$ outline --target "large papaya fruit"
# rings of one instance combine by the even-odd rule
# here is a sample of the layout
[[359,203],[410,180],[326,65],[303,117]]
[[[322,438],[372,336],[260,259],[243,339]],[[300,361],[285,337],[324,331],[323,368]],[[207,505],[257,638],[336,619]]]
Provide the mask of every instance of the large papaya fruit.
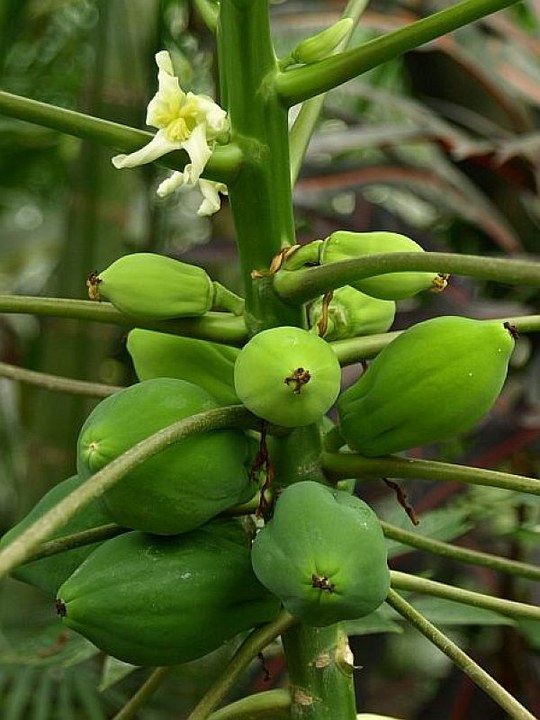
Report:
[[288,427],[307,425],[319,420],[333,404],[339,392],[341,373],[339,363],[329,344],[322,339],[300,328],[284,326],[262,331],[253,337],[239,353],[234,370],[234,382],[237,395],[249,410],[267,421]]
[[[17,579],[39,588],[48,593],[54,594],[59,587],[97,546],[96,543],[75,548],[27,563],[14,569],[11,574]],[[61,482],[47,492],[24,518],[0,539],[0,549],[13,541],[38,519],[83,483],[83,479],[76,475]],[[91,502],[84,507],[51,536],[50,540],[109,523],[110,519],[97,502]]]
[[383,349],[360,379],[342,394],[338,401],[341,434],[351,449],[367,456],[381,456],[449,438],[468,430],[489,411],[501,391],[514,345],[514,329],[501,321],[481,321],[463,317],[443,316],[422,322],[409,328]]
[[182,379],[197,384],[206,390],[222,405],[236,404],[240,402],[234,390],[234,364],[239,352],[237,348],[202,340],[135,328],[128,333],[127,348],[132,358],[137,376],[141,381],[158,377],[169,377]]
[[273,517],[255,538],[252,549],[252,564],[256,576],[269,590],[279,597],[287,610],[308,625],[323,626],[344,620],[361,617],[374,611],[386,598],[390,581],[384,536],[378,518],[370,507],[360,499],[343,491],[331,489],[319,483],[304,480],[289,486],[278,496]]
[[[201,433],[177,442],[138,465],[102,496],[104,507],[112,520],[126,527],[165,535],[186,532],[204,523],[228,507],[249,500],[256,490],[249,478],[250,446],[244,432],[231,429]],[[168,425],[197,413],[219,407],[218,403],[203,389],[189,382],[172,378],[155,378],[134,385],[122,390],[99,403],[84,423],[78,438],[78,473],[86,479],[140,441]]]
[[188,533],[170,538],[157,537],[134,531],[106,542],[88,558],[58,590],[57,609],[65,625],[79,632],[108,654],[135,665],[156,666],[180,664],[207,654],[235,635],[272,619],[279,611],[279,601],[258,582],[251,568],[249,547],[232,539],[222,526],[215,532],[210,524]]
[[[393,301],[379,299],[365,294],[350,286],[344,286],[335,290],[326,310],[327,329],[322,336],[328,341],[387,332],[393,323],[396,309]],[[314,329],[319,327],[319,323],[324,319],[325,314],[323,297],[312,304],[309,310],[310,323]]]
[[[319,250],[319,263],[324,264],[381,253],[402,252],[423,252],[423,248],[414,241],[406,236],[397,233],[380,231],[376,232],[360,233],[345,231],[336,231],[324,240]],[[446,281],[434,272],[417,272],[407,271],[374,276],[348,283],[358,290],[374,297],[387,300],[397,300],[412,296],[423,290],[430,289],[440,290],[444,289]]]

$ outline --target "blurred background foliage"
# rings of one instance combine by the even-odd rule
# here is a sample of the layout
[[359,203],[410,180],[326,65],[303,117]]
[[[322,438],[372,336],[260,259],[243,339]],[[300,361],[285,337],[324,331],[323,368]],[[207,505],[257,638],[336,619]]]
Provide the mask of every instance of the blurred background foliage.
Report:
[[[299,241],[309,241],[338,229],[398,231],[413,237],[427,249],[502,256],[538,253],[540,246],[540,0],[528,0],[380,67],[329,94],[294,194]],[[111,168],[110,150],[0,115],[0,293],[84,298],[86,275],[128,251],[151,250],[203,265],[214,278],[240,291],[234,256],[234,229],[227,206],[212,220],[195,216],[199,198],[185,193],[160,201],[154,193],[161,171],[153,166],[120,173]],[[180,0],[2,0],[0,7],[0,83],[4,90],[142,128],[147,102],[156,90],[155,51],[169,48],[184,88],[216,94],[213,40],[189,2]],[[88,643],[60,632],[51,600],[11,579],[0,586],[0,715],[6,720],[91,720],[112,717],[146,673],[103,658]],[[353,627],[360,709],[416,720],[499,719],[504,715],[428,643],[385,611]],[[20,385],[0,377],[0,534],[22,516],[48,488],[72,474],[77,431],[95,401]],[[457,483],[407,482],[407,492],[422,520],[418,532],[529,562],[539,561],[539,503],[526,496],[482,488],[467,490]],[[115,384],[134,381],[121,330],[97,324],[0,314],[0,360],[53,374]],[[509,381],[493,413],[474,433],[425,451],[426,456],[538,477],[540,392],[538,339],[533,335],[520,339]],[[540,631],[537,626],[420,598],[416,603],[540,717]],[[439,313],[499,317],[540,312],[537,290],[454,278],[443,295],[426,294],[400,303],[395,329]],[[513,599],[539,602],[539,585],[391,545],[392,567]],[[183,717],[233,648],[228,645],[216,654],[175,671],[142,716],[146,720]],[[289,0],[271,4],[277,53],[284,56],[298,41],[336,20],[345,4],[340,0]],[[359,43],[448,5],[446,0],[373,0],[354,36]],[[236,695],[280,685],[285,672],[278,646],[264,655],[270,681],[257,663]],[[384,484],[364,483],[358,490],[387,520],[411,529]],[[345,375],[351,381],[359,369],[351,367]]]

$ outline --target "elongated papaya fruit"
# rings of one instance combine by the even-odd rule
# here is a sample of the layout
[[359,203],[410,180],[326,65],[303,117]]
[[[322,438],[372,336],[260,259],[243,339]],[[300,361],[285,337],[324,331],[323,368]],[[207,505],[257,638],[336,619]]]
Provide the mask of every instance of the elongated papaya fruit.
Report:
[[198,316],[207,312],[212,306],[214,295],[213,283],[203,268],[153,253],[134,253],[120,257],[101,273],[92,273],[87,281],[90,298],[98,300],[102,297],[106,298],[118,309],[127,314],[140,319],[162,320],[178,317]]
[[237,348],[192,338],[176,336],[164,333],[135,328],[128,333],[127,348],[132,358],[136,373],[140,381],[161,377],[179,378],[196,384],[208,391],[219,403],[225,405],[236,404],[240,402],[234,390],[234,364],[239,353]]
[[[12,571],[12,576],[17,579],[39,588],[48,593],[54,594],[59,587],[98,545],[92,544],[73,549],[21,565]],[[23,519],[3,536],[0,541],[0,549],[15,539],[39,518],[52,508],[83,483],[83,479],[76,475],[61,482],[46,493]],[[102,510],[98,502],[92,502],[84,507],[51,536],[51,540],[60,537],[109,523],[110,519]]]
[[[319,263],[324,264],[381,253],[402,252],[424,252],[423,248],[414,241],[406,236],[396,233],[382,231],[378,232],[358,233],[346,231],[336,231],[324,240],[319,250]],[[412,296],[423,290],[432,289],[439,291],[445,288],[446,281],[443,277],[431,272],[399,272],[370,277],[348,283],[358,290],[374,297],[386,300],[397,300]]]
[[449,438],[472,428],[490,409],[499,395],[506,377],[509,360],[515,344],[515,329],[500,321],[481,321],[463,317],[443,316],[422,322],[408,329],[383,349],[361,378],[342,394],[338,401],[341,434],[351,448],[366,456],[381,456]]
[[272,619],[279,611],[279,601],[258,582],[251,568],[249,547],[230,539],[223,528],[214,533],[211,524],[180,536],[161,538],[134,531],[106,542],[83,563],[58,591],[56,606],[64,624],[83,635],[105,652],[123,661],[142,666],[160,666],[180,664],[205,655],[236,635]]
[[[230,506],[247,501],[254,495],[256,489],[249,478],[250,448],[247,438],[242,431],[230,429],[201,433],[175,443],[143,462],[128,473],[102,496],[104,508],[112,520],[126,527],[164,535],[186,532],[204,523]],[[156,378],[133,385],[107,398],[96,406],[81,429],[78,441],[78,472],[81,477],[87,478],[146,437],[175,422],[201,412],[219,407],[218,403],[203,389],[189,382],[172,378]]]
[[[350,286],[344,286],[334,291],[326,312],[327,329],[322,336],[328,341],[386,332],[391,326],[394,320],[395,312],[395,302],[370,296]],[[314,302],[309,310],[310,323],[315,330],[324,318],[325,309],[323,297]]]
[[306,481],[296,483],[285,488],[277,500],[273,518],[256,536],[252,549],[252,562],[254,571],[259,580],[280,599],[287,610],[308,625],[323,626],[344,620],[358,618],[373,612],[386,598],[390,581],[384,536],[378,518],[370,507],[360,499],[340,490],[334,490],[315,482]]
[[322,339],[300,328],[284,326],[265,330],[254,336],[239,353],[234,370],[234,379],[236,394],[249,410],[267,421],[288,427],[308,425],[319,420],[333,404],[339,392],[341,373],[339,363],[329,344]]

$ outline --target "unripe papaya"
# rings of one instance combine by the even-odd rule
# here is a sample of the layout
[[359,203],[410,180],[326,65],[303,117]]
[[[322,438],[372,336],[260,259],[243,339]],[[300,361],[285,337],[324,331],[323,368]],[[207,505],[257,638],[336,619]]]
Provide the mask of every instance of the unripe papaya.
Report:
[[[13,570],[11,574],[17,579],[39,588],[48,593],[55,594],[58,588],[96,547],[96,543],[65,551],[24,564]],[[18,537],[31,525],[82,484],[84,480],[78,476],[72,476],[58,484],[46,493],[23,519],[3,536],[0,541],[0,549]],[[48,539],[51,540],[109,523],[110,519],[102,510],[97,502],[91,502],[82,508]]]
[[390,580],[384,536],[378,518],[370,507],[360,499],[346,492],[332,489],[315,482],[307,481],[287,486],[278,498],[273,517],[255,538],[252,549],[252,564],[256,576],[269,590],[279,597],[287,610],[308,625],[323,626],[344,620],[362,617],[374,611],[387,597]]
[[[395,312],[395,305],[393,301],[383,300],[369,296],[350,286],[344,286],[333,291],[333,295],[327,309],[327,329],[323,336],[328,341],[386,332],[391,326],[394,320]],[[316,329],[323,316],[323,299],[321,298],[313,303],[309,311],[310,324]]]
[[[358,233],[346,231],[336,231],[323,241],[319,251],[319,263],[323,264],[352,259],[380,253],[403,252],[424,252],[423,248],[411,239],[403,235],[391,232],[378,232]],[[431,272],[407,272],[390,273],[366,278],[348,283],[358,290],[374,297],[386,300],[397,300],[412,296],[423,290],[430,289],[440,290],[444,289],[446,282],[441,276]]]
[[307,38],[300,42],[291,54],[292,58],[297,62],[306,64],[310,64],[321,60],[330,55],[352,30],[354,23],[353,18],[343,18],[315,35]]
[[102,297],[106,298],[119,310],[138,319],[155,320],[204,315],[212,306],[214,294],[213,283],[203,268],[153,253],[134,253],[120,257],[101,273],[92,273],[87,281],[90,298],[98,300]]
[[[143,462],[128,473],[102,496],[104,508],[112,520],[126,527],[164,535],[186,532],[204,523],[227,508],[250,499],[256,490],[249,478],[250,445],[244,433],[239,430],[230,429],[200,433],[175,443]],[[97,405],[82,427],[78,441],[78,473],[86,479],[143,439],[173,423],[197,413],[219,407],[218,403],[203,389],[189,382],[172,378],[156,378],[133,385],[107,398]]]
[[227,405],[240,403],[234,389],[234,364],[239,352],[237,348],[202,340],[135,328],[128,333],[127,348],[132,358],[137,376],[141,381],[160,377],[178,378],[197,384],[209,392],[220,404]]
[[144,666],[160,666],[180,664],[205,655],[236,635],[274,618],[279,609],[279,602],[258,582],[251,568],[249,548],[231,539],[222,529],[214,533],[211,524],[180,536],[164,538],[133,531],[106,542],[83,563],[58,591],[57,610],[66,626],[80,633],[106,653],[126,662]]
[[239,353],[234,370],[234,382],[237,395],[250,411],[269,422],[288,427],[307,425],[317,421],[333,404],[339,392],[341,375],[339,363],[330,346],[322,339],[300,328],[284,326],[265,330],[254,336]]
[[488,412],[499,395],[507,373],[508,363],[514,347],[514,328],[501,321],[481,321],[463,317],[443,316],[422,322],[409,328],[383,349],[360,379],[342,394],[338,401],[341,434],[351,449],[367,456],[380,456],[447,439],[470,429]]

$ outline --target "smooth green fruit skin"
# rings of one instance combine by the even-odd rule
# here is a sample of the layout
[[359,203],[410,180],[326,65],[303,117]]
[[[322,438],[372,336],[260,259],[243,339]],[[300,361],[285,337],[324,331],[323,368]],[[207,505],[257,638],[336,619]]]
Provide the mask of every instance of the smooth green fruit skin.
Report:
[[[17,579],[39,588],[49,594],[55,594],[58,588],[99,544],[94,543],[27,563],[14,569],[11,574]],[[0,548],[4,547],[21,535],[26,529],[67,496],[83,484],[83,479],[78,476],[72,476],[58,484],[45,494],[25,517],[0,539]],[[109,523],[110,519],[102,510],[97,502],[91,502],[80,510],[48,539],[53,539]]]
[[[112,520],[126,527],[164,535],[180,533],[194,529],[227,508],[251,499],[256,488],[249,478],[250,446],[243,432],[231,429],[200,433],[177,442],[143,462],[102,495],[103,507]],[[81,429],[77,447],[79,476],[87,478],[137,443],[170,424],[198,413],[219,407],[218,403],[203,389],[189,382],[172,378],[155,378],[131,386],[103,400],[92,412]]]
[[489,411],[500,393],[506,377],[509,360],[514,347],[513,334],[499,321],[481,321],[457,316],[443,316],[422,322],[408,329],[383,349],[361,378],[342,394],[338,401],[341,434],[351,449],[370,457],[386,455],[453,437],[470,429]]
[[[390,581],[385,542],[379,521],[372,509],[360,499],[343,491],[331,489],[319,483],[305,481],[288,486],[278,498],[273,518],[256,536],[252,549],[252,564],[256,576],[269,590],[279,597],[287,610],[308,625],[323,626],[344,620],[362,617],[374,611],[387,597]],[[314,586],[314,578],[326,578],[332,590]]]
[[[287,427],[308,425],[320,419],[335,402],[340,388],[341,372],[338,360],[329,345],[322,339],[300,328],[284,326],[265,330],[254,336],[239,353],[234,370],[234,382],[237,395],[250,411],[269,422]],[[284,379],[291,377],[298,368],[307,369],[312,378],[295,394],[293,383],[287,384]]]
[[236,635],[274,618],[279,611],[279,602],[257,580],[251,568],[249,547],[230,538],[226,528],[214,533],[210,524],[181,536],[161,538],[134,531],[106,542],[83,563],[58,591],[59,607],[65,606],[64,624],[86,637],[104,652],[128,663],[145,666],[159,666],[180,664],[205,655]]
[[119,310],[138,319],[151,320],[159,320],[202,315],[212,307],[213,285],[207,274],[202,268],[153,253],[135,253],[123,256],[114,262],[105,270],[98,274],[98,293],[106,298]]
[[[343,261],[380,253],[401,252],[423,252],[423,248],[411,239],[401,234],[389,232],[380,232],[358,233],[346,231],[336,231],[324,240],[320,250],[319,260],[321,264]],[[365,278],[348,284],[360,291],[377,298],[387,300],[397,300],[413,296],[419,292],[434,287],[438,275],[430,272],[398,272]]]
[[135,328],[128,333],[127,348],[131,356],[138,379],[142,381],[159,377],[177,378],[197,384],[206,390],[222,405],[240,404],[234,389],[234,364],[239,353],[239,349],[203,340],[171,335],[164,333]]
[[[330,341],[387,332],[391,326],[394,320],[396,306],[393,301],[383,300],[369,296],[350,286],[344,286],[335,290],[328,307],[328,329],[324,336],[325,340]],[[323,310],[323,299],[321,298],[311,305],[309,312],[310,325],[315,329],[322,316]]]

